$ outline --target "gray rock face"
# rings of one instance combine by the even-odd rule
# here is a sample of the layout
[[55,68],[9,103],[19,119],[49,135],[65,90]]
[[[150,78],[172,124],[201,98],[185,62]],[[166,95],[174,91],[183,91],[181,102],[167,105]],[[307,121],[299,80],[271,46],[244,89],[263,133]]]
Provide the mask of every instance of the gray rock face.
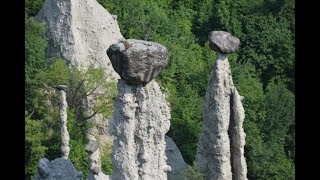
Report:
[[56,159],[50,162],[47,158],[42,158],[39,162],[38,172],[35,177],[35,180],[81,180],[82,176],[82,172],[78,172],[73,165],[71,161],[67,159],[61,158]]
[[153,42],[132,39],[128,39],[112,45],[108,48],[107,53],[110,59],[114,69],[120,76],[124,80],[131,84],[145,84],[149,82],[153,79],[164,69],[167,64],[168,57],[168,53],[167,48],[160,44]]
[[66,91],[65,93],[66,86],[62,85],[58,86],[58,87],[60,95],[60,111],[61,129],[61,147],[62,157],[66,159],[67,159],[70,151],[69,143],[70,139],[69,133],[67,129],[67,106]]
[[96,142],[98,141],[91,141],[93,140],[89,141],[90,142],[86,145],[85,150],[90,153],[92,153],[96,152],[99,147],[98,143]]
[[90,173],[88,179],[91,180],[89,179],[100,180],[111,180],[111,177],[107,175],[103,174],[105,173],[100,172],[96,174],[92,173]]
[[89,151],[89,171],[90,169],[89,173],[92,173],[97,174],[101,172],[101,162],[100,151],[98,148],[95,152],[91,153]]
[[237,180],[246,180],[247,178],[247,169],[246,160],[244,154],[245,139],[246,135],[243,128],[243,124],[245,116],[245,112],[241,102],[242,98],[239,94],[235,86],[231,97],[231,107],[232,105],[230,120],[229,134],[231,143],[231,160],[233,171],[232,179]]
[[166,136],[165,135],[166,148],[167,164],[171,167],[171,171],[167,173],[168,179],[169,180],[184,180],[184,178],[183,174],[184,170],[188,168],[188,166],[185,162],[178,148],[174,142],[170,137]]
[[87,145],[86,145],[85,149],[88,153],[89,157],[89,175],[88,179],[91,180],[97,180],[102,178],[100,177],[105,177],[106,175],[101,172],[101,164],[100,151],[99,146],[96,139],[90,138],[88,139],[91,139]]
[[113,77],[117,78],[119,77],[112,68],[109,58],[105,54],[105,50],[112,44],[116,43],[120,37],[122,38],[119,27],[116,20],[95,0],[88,0],[84,1],[74,0],[46,0],[43,7],[37,15],[36,19],[46,24],[47,28],[46,32],[49,38],[49,46],[48,53],[52,56],[61,56],[71,63],[71,65],[78,66],[85,68],[92,64],[104,68],[107,77]]
[[[205,98],[205,105],[203,119],[202,130],[197,149],[196,160],[199,166],[200,171],[205,174],[205,180],[246,180],[247,168],[244,155],[245,135],[242,127],[244,119],[244,110],[241,101],[243,99],[238,93],[233,83],[227,52],[231,52],[235,50],[236,46],[233,45],[229,47],[231,41],[237,42],[238,40],[232,40],[228,34],[213,31],[209,36],[212,42],[216,36],[216,38],[220,48],[226,48],[222,51],[217,49],[217,59],[212,69],[209,81]],[[227,36],[222,38],[219,36]]]
[[[47,56],[56,56],[64,58],[71,66],[86,69],[92,64],[96,67],[100,67],[104,69],[105,78],[110,79],[117,79],[121,77],[113,70],[110,60],[105,54],[105,50],[112,44],[116,43],[122,36],[116,19],[95,0],[87,0],[83,1],[79,0],[45,0],[44,6],[42,8],[35,18],[37,20],[46,23],[46,34],[49,40],[47,51]],[[89,140],[97,141],[96,137],[101,141],[100,145],[102,146],[107,143],[112,143],[112,137],[108,132],[102,133],[98,133],[98,127],[101,126],[105,127],[108,121],[100,114],[95,115],[87,121],[95,125],[87,131],[94,135],[87,135]],[[101,165],[99,148],[95,153],[89,154],[89,161],[92,168],[90,172],[98,170]],[[92,107],[95,103],[94,95],[90,95],[84,101],[84,109],[90,113],[92,112]],[[102,89],[97,89],[100,91],[105,91]]]
[[241,41],[237,38],[231,35],[230,33],[222,31],[212,31],[209,35],[209,46],[212,50],[217,51],[224,54],[235,52],[239,46],[240,42]]
[[232,82],[231,80],[229,64],[226,55],[223,59],[218,59],[212,69],[205,99],[204,117],[203,119],[202,130],[197,151],[196,160],[198,163],[200,169],[205,175],[207,180],[231,180],[232,178],[230,158],[230,142],[228,132],[230,117],[230,99]]
[[50,162],[47,158],[43,158],[39,160],[38,168],[38,172],[41,177],[46,177],[50,172]]
[[115,137],[112,155],[112,160],[114,167],[112,179],[117,180],[136,180],[140,179],[151,180],[160,180],[167,179],[166,171],[170,170],[167,165],[166,160],[165,147],[165,135],[170,126],[170,110],[157,82],[153,80],[144,86],[140,85],[131,85],[121,79],[118,83],[118,94],[116,98],[114,115]]

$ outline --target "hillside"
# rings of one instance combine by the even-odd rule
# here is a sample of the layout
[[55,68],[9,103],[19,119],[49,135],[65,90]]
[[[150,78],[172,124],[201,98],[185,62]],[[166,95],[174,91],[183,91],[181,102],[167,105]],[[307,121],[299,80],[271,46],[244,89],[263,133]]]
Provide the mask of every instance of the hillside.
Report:
[[[295,35],[295,2],[291,0],[258,0],[240,1],[218,0],[181,0],[177,1],[169,0],[129,0],[125,1],[109,0],[97,0],[111,14],[116,15],[121,33],[126,39],[139,39],[157,42],[163,44],[169,51],[168,65],[156,79],[160,86],[167,96],[171,110],[171,127],[167,134],[174,140],[187,164],[192,165],[195,160],[197,144],[199,140],[204,108],[204,101],[211,68],[216,58],[215,53],[211,51],[207,40],[209,32],[216,30],[221,30],[229,32],[240,39],[240,45],[239,50],[232,54],[229,58],[234,83],[238,91],[245,98],[242,102],[245,110],[244,129],[246,136],[245,153],[248,169],[248,179],[294,179],[295,173]],[[26,170],[25,177],[30,180],[35,174],[38,160],[44,156],[51,160],[60,157],[59,123],[54,120],[58,118],[58,108],[53,91],[50,86],[69,82],[72,77],[78,77],[74,84],[81,82],[83,72],[79,72],[68,68],[63,58],[51,58],[46,52],[50,44],[45,33],[45,27],[33,19],[43,6],[43,0],[26,0],[25,19],[26,26],[25,43],[26,52],[25,56],[26,82],[25,100],[26,108]],[[75,120],[77,115],[75,107],[68,112],[68,120],[71,139],[71,147],[70,158],[77,168],[85,173],[88,168],[87,155],[84,149],[86,142],[85,132],[87,128],[85,124]],[[102,157],[102,171],[107,174],[113,172],[109,153]],[[92,83],[100,83],[101,75],[98,70],[93,69]],[[116,93],[114,92],[107,97],[111,100],[103,106],[110,110],[113,106],[112,100]],[[114,83],[108,86],[115,87]]]

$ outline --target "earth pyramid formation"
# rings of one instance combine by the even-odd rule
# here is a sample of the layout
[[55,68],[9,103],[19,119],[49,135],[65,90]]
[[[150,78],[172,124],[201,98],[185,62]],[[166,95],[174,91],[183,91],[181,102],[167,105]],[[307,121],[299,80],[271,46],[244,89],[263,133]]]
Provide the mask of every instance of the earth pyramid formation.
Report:
[[165,135],[168,131],[170,126],[170,110],[168,105],[158,83],[154,79],[167,64],[168,58],[168,51],[163,45],[153,42],[131,39],[127,39],[119,42],[110,46],[106,52],[109,57],[115,70],[119,74],[121,78],[118,82],[118,94],[115,101],[114,120],[115,137],[112,155],[112,160],[114,167],[113,173],[111,177],[116,180],[128,180],[149,179],[160,180],[167,179],[167,172],[171,172],[171,167],[167,165],[166,160],[167,160],[166,153]]
[[240,43],[239,39],[224,31],[212,31],[209,35],[209,45],[211,49],[217,52],[217,58],[212,68],[205,98],[205,105],[203,115],[203,121],[201,134],[197,149],[196,160],[200,170],[205,176],[205,180],[247,180],[247,168],[244,155],[245,133],[243,129],[244,113],[244,109],[241,102],[242,99],[233,83],[230,67],[228,60],[228,55],[236,51]]

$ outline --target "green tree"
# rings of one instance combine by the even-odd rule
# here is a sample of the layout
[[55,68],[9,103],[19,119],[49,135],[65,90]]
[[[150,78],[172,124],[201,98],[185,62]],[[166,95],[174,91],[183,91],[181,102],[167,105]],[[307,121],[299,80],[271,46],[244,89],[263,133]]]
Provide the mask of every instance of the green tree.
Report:
[[[241,0],[237,1],[221,0],[181,0],[177,1],[169,0],[156,0],[151,2],[146,0],[130,0],[126,1],[110,0],[97,0],[111,13],[117,15],[120,28],[123,35],[127,38],[144,39],[161,43],[169,49],[169,61],[167,67],[157,78],[171,105],[171,127],[169,133],[180,149],[187,163],[192,164],[194,157],[202,120],[203,101],[207,86],[208,79],[215,56],[208,46],[207,37],[209,32],[215,30],[225,30],[238,37],[241,41],[239,50],[231,55],[229,59],[234,80],[239,93],[245,97],[243,103],[245,110],[244,128],[247,135],[246,139],[245,154],[248,166],[248,179],[293,179],[294,175],[295,143],[294,119],[295,65],[295,0]],[[46,59],[44,51],[47,43],[44,33],[44,26],[29,18],[37,13],[43,0],[27,0],[26,5],[26,62],[26,110],[31,114],[27,116],[41,126],[48,139],[39,139],[34,147],[47,147],[46,156],[53,158],[60,156],[60,146],[59,125],[56,120],[59,116],[53,111],[48,109],[44,101],[51,100],[53,109],[58,107],[51,87],[56,83],[67,83],[70,88],[68,103],[75,114],[76,121],[87,118],[94,114],[84,114],[80,104],[81,99],[94,92],[98,86],[109,86],[106,95],[98,96],[94,112],[104,113],[106,117],[111,114],[112,104],[116,89],[114,84],[95,81],[101,77],[101,72],[96,71],[92,73],[76,70],[69,66],[65,72],[63,63],[53,64],[58,59]],[[103,156],[103,170],[111,172],[109,153],[105,152],[109,156]],[[38,156],[28,156],[29,160],[35,168]],[[74,156],[79,152],[79,163],[83,152],[77,151]],[[33,128],[28,124],[30,130]]]
[[43,158],[46,151],[48,148],[42,143],[47,140],[45,134],[44,130],[39,121],[31,119],[29,114],[27,113],[25,117],[25,130],[26,128],[25,135],[25,175],[26,179],[32,179],[35,174],[37,170],[38,165],[38,161],[42,158]]
[[75,118],[73,109],[69,107],[68,110],[68,116],[67,125],[68,131],[70,135],[70,144],[69,142],[70,147],[70,151],[69,158],[77,169],[78,171],[82,171],[83,173],[83,178],[86,178],[88,174],[88,168],[89,170],[88,163],[88,155],[86,151],[85,152],[85,147],[87,143],[87,139],[85,135],[87,131],[87,123],[84,121],[79,121]]
[[31,17],[29,16],[35,16],[42,7],[44,2],[44,0],[26,0],[25,3],[25,11],[27,15],[27,16]]
[[261,129],[266,116],[265,103],[266,99],[265,94],[263,90],[263,84],[259,80],[259,78],[252,72],[255,72],[255,67],[251,64],[240,65],[236,63],[231,63],[232,69],[232,74],[234,78],[234,82],[238,90],[240,95],[244,96],[244,100],[242,101],[245,111],[244,130],[246,134],[245,155],[247,164],[248,172],[248,179],[259,179],[256,175],[265,168],[265,156],[266,158],[265,149]]
[[198,166],[196,162],[193,162],[193,166],[188,166],[188,168],[184,170],[183,175],[184,175],[184,179],[189,180],[204,180],[204,174],[201,173]]
[[54,123],[52,124],[55,114],[50,112],[50,108],[47,108],[46,102],[47,98],[45,91],[41,89],[42,83],[38,78],[39,74],[46,69],[45,50],[47,44],[47,40],[44,33],[44,25],[37,22],[31,17],[29,18],[25,17],[25,22],[25,109],[27,113],[25,117],[25,178],[30,180],[34,176],[37,169],[38,162],[40,158],[45,157],[47,152],[52,152],[52,147],[47,146],[47,142],[51,139],[52,135],[51,131]]
[[34,109],[32,108],[37,108],[39,100],[37,97],[39,96],[39,92],[37,87],[42,83],[38,81],[36,77],[38,73],[45,69],[46,65],[45,58],[45,49],[47,45],[47,40],[45,36],[44,29],[44,25],[37,22],[32,18],[26,18],[25,21],[25,98],[26,96],[25,102],[26,110],[31,113]]
[[[273,179],[294,179],[295,174],[294,171],[294,159],[290,158],[288,151],[290,151],[285,149],[290,145],[287,144],[286,138],[290,137],[294,142],[294,136],[290,136],[291,126],[294,125],[295,113],[295,103],[294,96],[287,88],[285,84],[281,81],[271,81],[268,85],[267,89],[266,98],[266,107],[267,113],[262,130],[263,138],[269,151],[269,159],[268,160],[269,164],[267,170],[269,171],[267,177]],[[294,153],[293,148],[290,153]]]

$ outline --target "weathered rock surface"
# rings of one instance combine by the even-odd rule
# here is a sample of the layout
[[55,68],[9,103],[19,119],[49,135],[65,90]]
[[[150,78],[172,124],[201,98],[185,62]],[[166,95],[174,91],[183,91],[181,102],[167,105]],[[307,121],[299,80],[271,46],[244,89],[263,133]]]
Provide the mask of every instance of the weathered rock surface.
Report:
[[152,42],[133,39],[128,39],[112,45],[108,48],[107,53],[110,59],[114,69],[124,80],[131,84],[145,84],[149,82],[153,79],[164,69],[167,64],[168,57],[168,53],[167,48],[162,45],[158,43]]
[[225,55],[222,60],[218,58],[212,69],[205,99],[204,115],[201,134],[197,151],[196,161],[197,161],[201,171],[205,173],[206,177],[205,179],[212,180],[224,179],[225,180],[231,180],[232,178],[230,158],[230,142],[228,132],[230,117],[230,99],[232,82],[230,74],[231,74],[228,61]]
[[[56,56],[61,57],[67,60],[71,66],[87,69],[91,65],[105,69],[104,70],[105,78],[110,79],[117,79],[121,77],[113,70],[110,60],[105,54],[105,50],[112,44],[116,43],[122,36],[116,19],[95,0],[45,0],[44,6],[37,15],[35,19],[46,24],[46,34],[49,40],[47,51],[47,56]],[[88,134],[87,136],[89,140],[100,141],[99,145],[103,146],[107,143],[112,143],[113,139],[109,132],[107,131],[101,133],[98,128],[108,126],[107,121],[101,114],[97,114],[88,120],[94,126],[88,130]],[[101,165],[99,148],[95,153],[89,154],[90,167],[92,167],[91,172],[97,171]],[[83,108],[89,115],[92,111],[92,107],[95,103],[94,93],[83,100],[84,108]],[[105,91],[102,89],[98,89],[97,91]]]
[[60,85],[56,87],[59,91],[60,95],[60,101],[59,105],[60,111],[61,131],[61,147],[62,157],[66,159],[67,159],[70,151],[69,143],[70,139],[69,133],[67,129],[67,106],[68,108],[67,101],[66,93],[67,87],[64,85]]
[[88,0],[84,1],[78,0],[46,0],[43,7],[37,15],[36,19],[46,24],[47,28],[46,32],[49,38],[49,46],[48,53],[52,56],[61,56],[75,66],[81,66],[85,68],[92,64],[104,68],[106,75],[117,78],[119,77],[112,68],[109,58],[105,54],[105,50],[112,44],[116,43],[120,37],[122,38],[119,27],[116,20],[95,0]]
[[43,158],[39,160],[38,168],[38,172],[41,177],[46,177],[50,172],[50,162],[47,158]]
[[96,142],[98,141],[91,141],[93,140],[89,141],[90,142],[86,145],[85,150],[90,153],[93,153],[97,151],[99,147],[98,143]]
[[105,173],[99,172],[98,174],[94,174],[94,173],[89,174],[88,179],[101,180],[111,180],[111,177],[107,175],[103,174]]
[[140,85],[131,85],[121,79],[118,83],[118,94],[116,98],[114,115],[115,137],[112,155],[112,160],[114,167],[112,179],[119,180],[136,180],[140,179],[151,180],[160,180],[167,179],[166,171],[170,170],[166,162],[165,145],[165,135],[170,126],[170,110],[157,82],[153,80],[144,86]]
[[38,172],[35,177],[35,180],[81,180],[82,178],[82,172],[78,172],[72,163],[69,159],[59,158],[56,159],[50,162],[47,158],[41,158],[39,162],[38,168]]
[[90,169],[89,175],[90,173],[99,174],[97,173],[101,172],[101,164],[100,149],[97,149],[94,153],[89,152],[89,171]]
[[212,31],[209,35],[209,46],[212,50],[220,52],[225,54],[235,52],[239,46],[240,42],[240,40],[229,33],[224,31]]
[[166,151],[167,163],[171,168],[171,171],[167,173],[168,180],[184,180],[184,178],[183,174],[184,170],[188,168],[188,166],[185,162],[177,146],[174,142],[169,136],[165,136],[166,147]]
[[246,135],[244,131],[243,124],[245,116],[245,112],[243,106],[241,102],[242,97],[239,94],[236,88],[235,86],[231,97],[231,107],[232,105],[230,121],[229,133],[231,144],[231,161],[233,170],[232,173],[232,179],[237,180],[246,180],[247,178],[247,167],[246,160],[244,154],[245,139]]
[[230,180],[234,179],[239,180],[246,180],[247,170],[244,154],[245,136],[242,125],[244,118],[244,110],[241,101],[243,99],[238,93],[233,83],[228,58],[228,53],[233,52],[239,44],[238,40],[233,38],[229,33],[218,31],[213,31],[209,36],[209,41],[216,41],[213,49],[217,51],[217,59],[214,65],[213,65],[205,97],[205,104],[203,116],[202,132],[201,133],[197,149],[196,160],[199,166],[200,171],[205,174],[205,180]]

